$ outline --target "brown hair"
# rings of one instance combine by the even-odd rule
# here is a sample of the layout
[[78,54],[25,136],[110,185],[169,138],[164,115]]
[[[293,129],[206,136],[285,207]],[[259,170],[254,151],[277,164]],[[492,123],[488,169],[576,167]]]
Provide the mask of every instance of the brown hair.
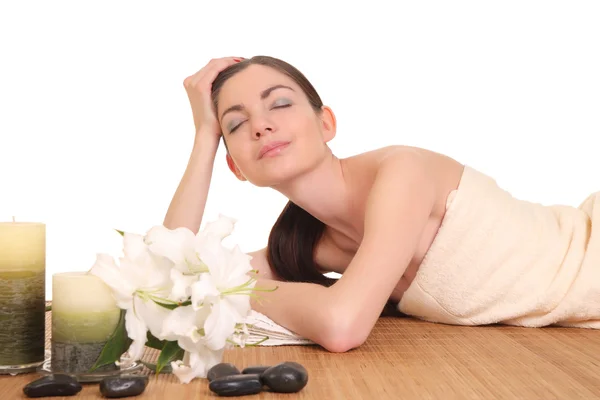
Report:
[[[337,279],[327,277],[320,271],[314,256],[316,247],[324,232],[325,224],[291,201],[289,201],[276,221],[269,235],[267,250],[267,260],[275,274],[287,281],[316,283],[325,286],[331,286]],[[231,77],[253,64],[270,67],[288,76],[302,89],[314,111],[318,114],[322,112],[323,103],[317,91],[306,77],[295,67],[279,59],[267,56],[255,56],[235,64],[222,71],[215,79],[212,86],[212,99],[216,110],[218,106],[218,97],[223,84]],[[382,315],[393,314],[395,307],[389,302]],[[223,142],[227,149],[224,137]]]

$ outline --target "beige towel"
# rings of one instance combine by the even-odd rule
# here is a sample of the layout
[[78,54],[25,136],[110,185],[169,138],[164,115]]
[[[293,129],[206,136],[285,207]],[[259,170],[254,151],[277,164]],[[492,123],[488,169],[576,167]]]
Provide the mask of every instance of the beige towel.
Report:
[[558,205],[544,205],[517,199],[499,187],[493,179],[467,166],[458,188],[448,197],[447,210],[442,225],[413,282],[404,295],[398,307],[402,312],[428,321],[462,325],[502,324],[533,327],[556,325],[600,329],[600,192],[592,194],[578,207]]

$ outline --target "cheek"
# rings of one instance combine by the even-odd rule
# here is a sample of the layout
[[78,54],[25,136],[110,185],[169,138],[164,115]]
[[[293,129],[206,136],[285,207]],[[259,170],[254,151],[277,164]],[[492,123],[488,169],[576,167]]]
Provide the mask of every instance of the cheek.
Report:
[[320,135],[320,129],[319,120],[315,117],[314,112],[310,111],[306,112],[291,113],[279,116],[278,125],[284,135],[289,135],[293,138],[302,140],[310,138],[312,139]]
[[248,154],[247,149],[236,149],[235,151],[230,153],[238,169],[243,173],[248,170],[251,165],[252,160],[250,154]]

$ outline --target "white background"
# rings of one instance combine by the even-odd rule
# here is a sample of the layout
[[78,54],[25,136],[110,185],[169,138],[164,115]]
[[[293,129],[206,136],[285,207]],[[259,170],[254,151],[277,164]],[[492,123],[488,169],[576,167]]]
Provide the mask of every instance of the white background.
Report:
[[[162,220],[188,160],[195,130],[182,81],[214,57],[271,55],[292,63],[308,76],[338,119],[338,136],[330,145],[340,158],[390,144],[412,144],[445,153],[496,178],[499,184],[518,197],[538,202],[578,205],[592,191],[600,190],[599,144],[600,109],[600,3],[596,1],[517,1],[491,2],[474,1],[362,2],[350,6],[345,2],[223,1],[165,2],[102,1],[2,2],[0,15],[0,220],[40,221],[47,224],[48,298],[52,272],[89,270],[97,252],[120,252],[120,238],[112,228],[142,233]],[[270,228],[287,200],[276,192],[237,181],[226,167],[224,148],[220,147],[204,220],[222,213],[239,219],[232,242],[249,251],[265,246]]]

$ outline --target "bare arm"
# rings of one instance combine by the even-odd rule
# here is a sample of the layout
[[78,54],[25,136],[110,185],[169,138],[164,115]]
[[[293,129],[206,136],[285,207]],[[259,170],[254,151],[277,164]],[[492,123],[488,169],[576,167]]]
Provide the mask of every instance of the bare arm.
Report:
[[256,291],[260,299],[251,298],[251,308],[263,314],[284,327],[322,346],[328,350],[334,352],[340,351],[330,339],[335,336],[331,329],[331,324],[323,322],[332,320],[331,308],[327,307],[328,295],[328,288],[317,284],[309,283],[280,281],[264,278],[258,280],[255,287],[267,289],[278,288],[270,292]]
[[[318,309],[324,315],[319,315],[297,312],[301,305],[302,298],[308,294],[312,296],[316,294],[323,296],[325,288],[317,284],[290,282],[282,281],[271,268],[267,259],[267,247],[247,254],[252,255],[251,265],[257,272],[257,280],[256,287],[268,289],[278,288],[273,292],[256,292],[260,296],[259,300],[252,298],[251,303],[252,309],[264,314],[291,330],[298,332],[298,325],[302,325],[305,329],[301,329],[302,336],[320,344],[324,344],[326,335],[322,325],[314,322],[325,320],[327,310],[324,306]],[[291,312],[297,313],[292,321],[287,315]],[[315,298],[315,304],[319,304],[319,298]]]
[[262,302],[253,301],[253,308],[269,317],[278,323],[302,336],[311,339],[331,352],[343,352],[361,345],[367,338],[381,313],[397,283],[404,273],[416,248],[423,229],[432,211],[435,198],[434,186],[429,176],[427,167],[419,156],[402,154],[385,162],[379,171],[368,199],[365,221],[365,229],[361,246],[340,279],[329,288],[313,284],[259,280],[257,287],[271,288],[278,286],[276,291],[257,293],[263,298]]
[[170,229],[174,229],[178,227],[188,227],[192,232],[197,233],[200,227],[205,208],[214,165],[216,151],[219,143],[219,139],[216,135],[204,134],[199,134],[195,142],[187,167],[171,202],[164,220],[164,226]]
[[180,227],[187,227],[195,234],[199,231],[206,204],[217,149],[221,133],[221,129],[217,120],[211,94],[212,83],[218,74],[227,67],[236,63],[240,59],[228,57],[229,58],[213,59],[203,68],[183,81],[191,105],[196,133],[193,149],[185,171],[167,211],[163,224],[166,228],[173,229]]

